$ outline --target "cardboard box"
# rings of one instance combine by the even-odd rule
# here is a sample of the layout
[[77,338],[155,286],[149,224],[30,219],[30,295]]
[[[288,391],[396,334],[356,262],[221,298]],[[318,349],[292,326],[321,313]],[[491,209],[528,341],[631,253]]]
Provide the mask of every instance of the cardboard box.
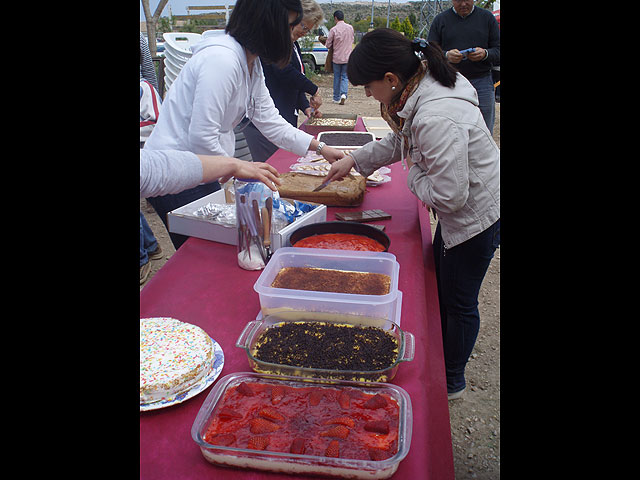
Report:
[[[220,190],[168,213],[169,232],[196,237],[232,245],[237,245],[238,237],[236,228],[215,223],[200,217],[194,216],[193,212],[204,205],[211,203],[225,204],[225,190]],[[309,224],[322,222],[326,221],[326,205],[317,204],[318,206],[278,232],[272,235],[272,251],[276,251],[279,247],[289,246],[289,236],[300,227]]]

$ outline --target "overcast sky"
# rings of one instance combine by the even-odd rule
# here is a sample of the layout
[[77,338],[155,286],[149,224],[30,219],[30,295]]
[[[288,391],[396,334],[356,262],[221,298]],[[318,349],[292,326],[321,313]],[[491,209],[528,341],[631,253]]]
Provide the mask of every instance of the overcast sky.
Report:
[[[171,6],[171,12],[175,15],[186,15],[187,13],[186,6],[200,6],[225,5],[225,0],[169,0],[162,13],[161,16],[169,16],[169,6]],[[150,0],[149,4],[150,6],[151,14],[153,14],[160,0]],[[142,6],[142,2],[140,2],[140,20],[144,22],[145,18]],[[392,3],[405,3],[410,0],[391,0]],[[315,0],[319,3],[331,3],[331,0]],[[387,3],[388,0],[376,0],[376,4],[382,2]],[[232,5],[235,4],[235,0],[229,0],[227,3]]]

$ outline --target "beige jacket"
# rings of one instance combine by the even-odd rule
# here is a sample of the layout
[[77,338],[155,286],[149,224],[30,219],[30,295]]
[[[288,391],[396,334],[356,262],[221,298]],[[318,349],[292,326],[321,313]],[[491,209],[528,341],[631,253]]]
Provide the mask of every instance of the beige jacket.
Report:
[[[482,232],[500,218],[500,151],[487,128],[478,106],[477,93],[467,79],[458,73],[455,88],[442,87],[428,72],[398,115],[406,119],[403,131],[410,139],[409,152],[413,164],[408,173],[408,188],[424,203],[435,210],[439,218],[443,240],[446,248],[451,248]],[[352,152],[358,171],[366,176],[378,168],[401,160],[401,151],[407,148],[401,135],[391,133],[377,142],[372,142]]]

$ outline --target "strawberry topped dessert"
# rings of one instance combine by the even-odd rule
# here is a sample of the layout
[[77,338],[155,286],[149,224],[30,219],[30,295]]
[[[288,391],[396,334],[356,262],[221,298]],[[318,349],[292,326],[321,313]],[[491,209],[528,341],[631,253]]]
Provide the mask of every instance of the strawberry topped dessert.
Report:
[[346,386],[319,386],[297,387],[252,381],[245,381],[227,389],[212,415],[212,419],[204,435],[204,440],[210,445],[327,457],[378,461],[393,457],[398,451],[399,405],[388,393],[367,393],[357,388]]

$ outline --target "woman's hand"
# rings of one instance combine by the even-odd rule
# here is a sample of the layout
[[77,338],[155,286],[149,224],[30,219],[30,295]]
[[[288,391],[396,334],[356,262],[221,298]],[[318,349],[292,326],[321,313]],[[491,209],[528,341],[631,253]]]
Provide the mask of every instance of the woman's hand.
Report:
[[331,164],[339,160],[345,156],[344,152],[335,148],[325,145],[321,151],[321,155]]
[[310,105],[317,110],[322,104],[322,99],[318,92],[315,92],[317,93],[310,97]]
[[332,164],[327,176],[325,178],[324,182],[330,181],[337,180],[341,179],[347,175],[355,164],[353,157],[349,155],[345,155],[342,159],[336,161]]
[[203,182],[206,183],[218,179],[221,184],[227,182],[231,177],[251,179],[262,182],[272,190],[277,191],[276,185],[282,185],[278,177],[280,173],[272,166],[263,162],[250,162],[241,160],[236,158],[198,155],[203,165]]
[[313,110],[313,107],[309,107],[304,110],[304,113],[310,121],[313,118],[318,118],[322,117],[322,113],[318,110]]

